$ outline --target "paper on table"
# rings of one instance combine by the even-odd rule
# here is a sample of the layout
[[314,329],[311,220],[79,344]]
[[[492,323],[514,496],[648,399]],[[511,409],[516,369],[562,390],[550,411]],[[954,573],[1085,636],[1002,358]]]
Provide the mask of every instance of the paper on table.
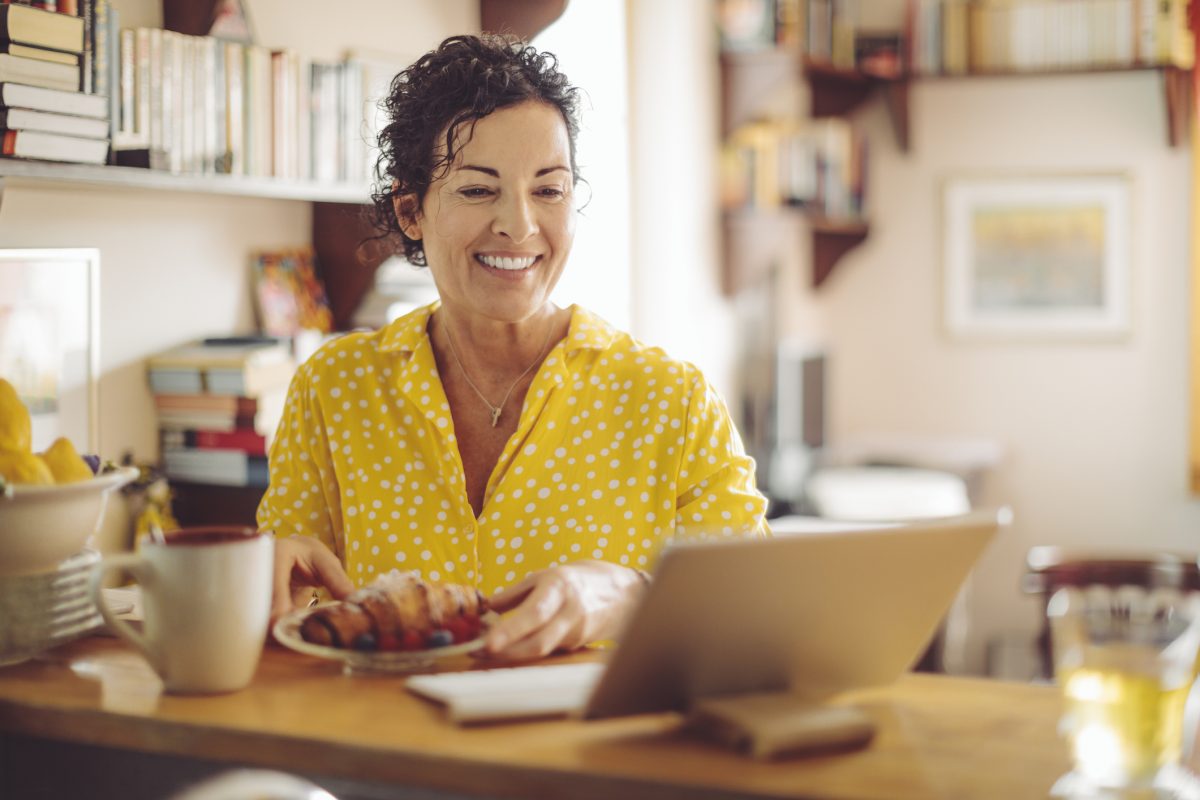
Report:
[[416,694],[446,704],[448,718],[458,724],[537,717],[563,716],[581,709],[604,668],[603,663],[585,663],[532,666],[414,676],[408,679],[405,687]]

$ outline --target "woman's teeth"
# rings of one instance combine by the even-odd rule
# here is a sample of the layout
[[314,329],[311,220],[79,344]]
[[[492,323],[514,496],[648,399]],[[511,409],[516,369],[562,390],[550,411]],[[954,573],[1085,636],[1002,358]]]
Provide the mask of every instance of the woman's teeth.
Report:
[[508,271],[515,271],[527,269],[532,266],[537,259],[533,257],[512,258],[481,255],[477,258],[487,266]]

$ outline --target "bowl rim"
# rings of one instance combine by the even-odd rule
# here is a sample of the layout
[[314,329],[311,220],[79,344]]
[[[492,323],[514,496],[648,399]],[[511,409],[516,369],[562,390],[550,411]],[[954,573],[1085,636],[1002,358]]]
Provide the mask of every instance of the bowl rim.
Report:
[[61,484],[43,485],[11,484],[11,495],[0,495],[0,505],[12,502],[24,497],[33,497],[57,493],[61,494],[93,491],[98,489],[108,491],[121,487],[137,478],[139,471],[138,467],[125,466],[106,473],[95,475],[90,479]]

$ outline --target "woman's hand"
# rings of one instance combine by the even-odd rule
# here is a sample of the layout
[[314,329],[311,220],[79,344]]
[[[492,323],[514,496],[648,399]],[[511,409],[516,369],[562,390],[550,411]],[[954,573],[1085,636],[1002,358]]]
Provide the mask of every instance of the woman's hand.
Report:
[[489,601],[492,608],[505,614],[491,628],[484,640],[484,655],[506,659],[530,659],[545,656],[558,649],[574,649],[593,641],[614,637],[645,589],[645,582],[637,571],[604,561],[581,561],[532,573],[518,583],[496,593]]
[[320,541],[311,537],[293,535],[275,541],[273,600],[271,614],[271,624],[295,608],[308,605],[314,588],[326,588],[336,599],[341,599],[353,591],[355,587],[336,556]]

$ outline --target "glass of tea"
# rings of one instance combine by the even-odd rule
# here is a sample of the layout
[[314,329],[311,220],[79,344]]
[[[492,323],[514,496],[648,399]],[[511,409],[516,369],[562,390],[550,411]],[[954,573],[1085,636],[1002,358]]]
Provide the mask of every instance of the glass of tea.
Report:
[[1180,766],[1184,727],[1184,708],[1195,677],[1200,641],[1200,594],[1164,588],[1094,586],[1060,589],[1051,599],[1047,609],[1050,620],[1056,681],[1064,693],[1064,713],[1060,728],[1070,742],[1073,769],[1054,786],[1055,797],[1111,797],[1166,798],[1192,794],[1178,791],[1190,782]]

